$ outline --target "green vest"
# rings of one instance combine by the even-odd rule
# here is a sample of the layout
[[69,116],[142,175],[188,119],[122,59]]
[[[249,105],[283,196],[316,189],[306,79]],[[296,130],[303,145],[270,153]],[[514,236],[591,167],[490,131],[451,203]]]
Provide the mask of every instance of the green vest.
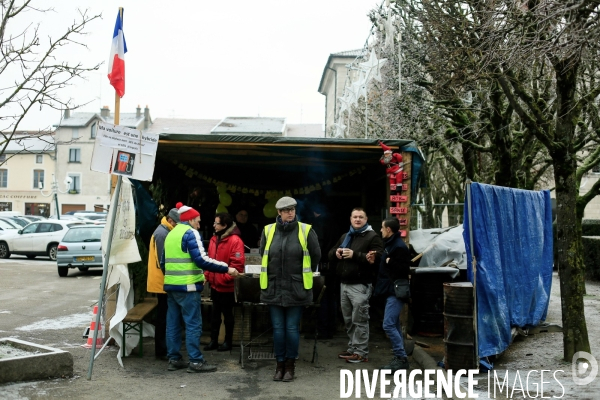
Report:
[[197,267],[188,253],[182,251],[182,240],[185,233],[192,228],[186,224],[177,224],[177,226],[170,231],[165,240],[164,246],[165,252],[165,272],[164,285],[176,285],[183,286],[195,284],[205,280],[203,270]]
[[[311,268],[311,259],[307,244],[308,235],[311,228],[311,225],[298,222],[298,236],[303,252],[303,264],[302,271],[304,287],[306,290],[311,289],[313,285],[313,276]],[[266,289],[268,285],[267,266],[268,268],[268,257],[269,249],[273,239],[276,228],[276,224],[270,224],[264,227],[266,242],[262,259],[262,263],[260,277],[260,286],[262,290]]]

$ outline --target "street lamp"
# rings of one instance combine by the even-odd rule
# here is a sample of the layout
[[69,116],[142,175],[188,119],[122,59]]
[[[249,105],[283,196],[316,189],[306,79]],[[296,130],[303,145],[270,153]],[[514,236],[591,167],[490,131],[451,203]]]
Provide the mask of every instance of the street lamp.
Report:
[[63,194],[68,192],[69,188],[72,183],[72,178],[67,175],[63,183],[67,186],[67,190],[64,191],[60,190],[54,174],[52,174],[52,182],[51,191],[48,195],[43,192],[43,186],[42,181],[38,182],[38,188],[44,197],[54,196],[55,203],[57,212],[57,219],[61,220],[60,219],[60,213],[57,195],[58,192],[63,193]]

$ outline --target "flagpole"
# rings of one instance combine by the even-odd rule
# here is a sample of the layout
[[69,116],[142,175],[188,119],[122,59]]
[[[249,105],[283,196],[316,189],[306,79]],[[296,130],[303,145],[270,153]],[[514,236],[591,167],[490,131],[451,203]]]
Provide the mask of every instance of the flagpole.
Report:
[[[119,174],[113,197],[114,200],[111,203],[109,222],[109,228],[105,256],[103,262],[103,270],[98,303],[98,311],[96,317],[96,321],[95,328],[93,332],[93,336],[91,354],[87,378],[89,381],[91,379],[95,357],[97,336],[98,336],[98,329],[103,308],[104,292],[106,284],[107,274],[110,258],[114,228],[118,204],[118,197],[120,193],[120,189],[122,184],[122,176]],[[120,97],[115,89],[115,102],[114,125],[119,125],[120,121]],[[122,22],[123,20],[123,8],[119,6],[119,14]],[[122,348],[123,356],[125,351]]]

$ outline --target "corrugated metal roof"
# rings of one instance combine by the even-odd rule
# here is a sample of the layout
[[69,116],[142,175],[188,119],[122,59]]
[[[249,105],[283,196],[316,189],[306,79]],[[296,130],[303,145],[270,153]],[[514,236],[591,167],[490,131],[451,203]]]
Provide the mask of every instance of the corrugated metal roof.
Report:
[[[61,127],[84,127],[90,124],[93,119],[99,119],[109,123],[114,123],[114,113],[107,117],[102,117],[99,113],[89,112],[79,112],[75,113],[72,113],[69,118],[64,118],[57,124],[54,126]],[[137,118],[136,113],[121,113],[119,125],[133,128],[137,128],[144,120],[144,114]]]
[[52,134],[40,135],[33,133],[29,135],[23,135],[13,136],[13,138],[8,144],[5,153],[18,153],[22,152],[39,153],[53,152],[55,148],[54,142],[55,138]]
[[255,135],[282,135],[286,128],[286,118],[260,117],[226,117],[216,126],[212,129],[211,134],[215,134],[238,135],[242,134]]
[[161,134],[162,133],[187,134],[210,134],[212,129],[222,120],[214,119],[180,119],[158,118],[153,121],[152,126],[146,131],[149,133]]

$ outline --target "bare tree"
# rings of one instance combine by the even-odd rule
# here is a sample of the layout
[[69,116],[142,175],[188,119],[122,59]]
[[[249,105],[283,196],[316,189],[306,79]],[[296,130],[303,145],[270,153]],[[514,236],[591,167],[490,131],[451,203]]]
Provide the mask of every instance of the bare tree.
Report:
[[[0,51],[2,55],[0,62],[0,155],[4,154],[8,144],[19,136],[19,125],[30,111],[36,108],[50,107],[57,110],[78,108],[84,104],[74,104],[71,99],[63,97],[63,89],[85,77],[86,73],[97,70],[101,64],[86,67],[80,62],[71,63],[59,59],[58,52],[65,46],[79,46],[86,47],[83,41],[86,26],[101,15],[91,15],[87,11],[80,11],[76,20],[66,25],[62,34],[58,37],[41,37],[40,32],[40,24],[34,25],[30,23],[33,14],[44,14],[54,12],[53,8],[39,8],[30,0],[0,0],[2,16],[0,27]],[[54,142],[49,128],[45,127],[34,133],[28,132],[26,136],[39,138],[47,142],[49,147],[53,146]],[[27,152],[27,147],[23,146],[23,152]]]

